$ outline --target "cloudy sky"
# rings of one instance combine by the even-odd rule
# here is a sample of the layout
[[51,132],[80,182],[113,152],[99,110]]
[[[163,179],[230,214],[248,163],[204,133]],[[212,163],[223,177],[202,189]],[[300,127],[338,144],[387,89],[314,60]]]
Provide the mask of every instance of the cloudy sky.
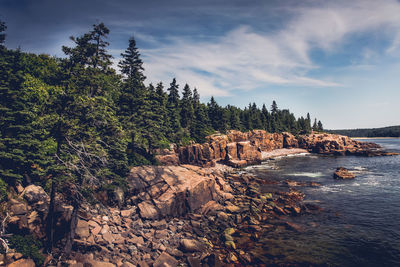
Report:
[[0,0],[0,19],[6,22],[8,26],[6,44],[9,48],[20,47],[24,51],[62,56],[61,45],[72,45],[67,37],[80,35],[90,30],[92,23],[104,22],[110,29],[110,51],[118,62],[119,55],[127,46],[129,37],[134,35],[143,58],[148,83],[162,81],[167,85],[175,76],[182,89],[185,82],[197,88],[205,102],[213,95],[221,105],[231,104],[243,107],[250,102],[270,105],[274,99],[281,108],[288,108],[298,116],[310,113],[323,121],[325,129],[377,127],[400,124],[400,2],[396,0],[354,0],[350,1],[284,0],[154,0],[150,1],[128,0]]

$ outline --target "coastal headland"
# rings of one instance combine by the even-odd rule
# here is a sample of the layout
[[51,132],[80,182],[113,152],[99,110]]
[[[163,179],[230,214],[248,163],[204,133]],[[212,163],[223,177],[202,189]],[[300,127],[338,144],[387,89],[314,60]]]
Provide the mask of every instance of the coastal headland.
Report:
[[[194,266],[255,265],[274,263],[273,257],[268,256],[260,239],[268,233],[273,233],[282,229],[298,232],[303,230],[301,225],[291,222],[290,218],[294,216],[304,216],[322,211],[316,204],[302,202],[305,196],[298,187],[320,186],[316,183],[301,183],[293,181],[269,181],[241,171],[240,167],[260,163],[264,160],[300,153],[314,153],[328,155],[384,156],[395,154],[383,151],[377,144],[356,141],[344,136],[320,133],[296,136],[286,133],[281,134],[256,130],[245,133],[236,131],[209,136],[205,143],[157,151],[161,166],[143,166],[131,168],[125,189],[117,188],[112,192],[96,192],[96,202],[84,204],[79,212],[71,257],[67,259],[59,259],[54,255],[45,255],[42,263],[46,266],[55,266],[62,263],[68,266],[173,266],[183,265]],[[6,205],[8,216],[3,223],[4,229],[1,235],[19,232],[29,233],[39,239],[45,238],[47,210],[50,204],[50,198],[41,186],[31,185],[24,188],[20,185],[15,187]],[[60,248],[71,221],[72,206],[65,204],[60,196],[55,203],[57,216],[55,237]],[[0,261],[9,266],[35,266],[33,259],[25,258],[21,254],[11,250],[1,256]],[[266,184],[276,184],[281,189],[263,193],[261,187]]]

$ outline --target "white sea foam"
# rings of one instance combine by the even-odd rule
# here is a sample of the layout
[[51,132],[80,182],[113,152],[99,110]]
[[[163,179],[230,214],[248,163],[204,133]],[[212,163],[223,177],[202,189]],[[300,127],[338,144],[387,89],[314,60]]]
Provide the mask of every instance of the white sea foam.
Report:
[[296,173],[286,174],[289,176],[294,176],[309,177],[313,178],[322,177],[324,174],[321,172],[298,172],[300,173]]
[[365,167],[361,166],[357,166],[353,167],[354,170],[361,171],[365,171],[369,170]]

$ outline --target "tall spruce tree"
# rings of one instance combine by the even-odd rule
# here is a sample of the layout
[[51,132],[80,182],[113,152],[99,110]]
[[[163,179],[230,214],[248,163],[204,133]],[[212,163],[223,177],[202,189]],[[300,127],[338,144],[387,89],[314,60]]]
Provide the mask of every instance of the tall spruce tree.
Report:
[[322,122],[319,120],[317,124],[317,131],[323,132],[322,131],[324,130]]
[[130,137],[130,141],[127,151],[131,165],[139,165],[145,163],[151,163],[151,156],[149,151],[155,142],[152,136],[153,129],[157,126],[152,119],[153,113],[152,108],[154,105],[154,98],[144,84],[145,77],[143,73],[144,70],[142,61],[134,37],[130,37],[128,48],[121,54],[122,58],[118,65],[121,71],[124,76],[124,80],[118,102],[118,115],[123,125],[126,132]]
[[194,116],[193,100],[193,96],[190,88],[188,84],[185,84],[183,91],[181,103],[181,108],[180,112],[181,116],[181,124],[183,128],[190,128],[193,122]]
[[70,48],[64,47],[64,52],[70,57],[65,60],[65,71],[67,79],[65,86],[65,96],[59,105],[59,120],[57,134],[57,151],[56,155],[60,163],[65,167],[62,174],[66,179],[61,186],[74,207],[70,229],[65,247],[65,252],[70,253],[77,222],[77,213],[85,197],[85,192],[94,188],[110,187],[110,183],[122,186],[124,178],[127,172],[127,161],[125,151],[126,143],[125,134],[116,116],[112,93],[115,89],[117,78],[113,71],[109,69],[111,56],[107,54],[105,49],[108,43],[104,41],[110,31],[101,23],[93,26],[92,31],[80,37],[71,39],[75,41],[75,47]]
[[309,113],[307,113],[307,115],[305,123],[306,124],[305,126],[305,130],[308,135],[309,132],[310,134],[312,129],[311,122],[311,118]]
[[313,131],[317,131],[318,129],[317,119],[315,118],[312,128]]
[[167,89],[169,93],[168,95],[167,106],[168,113],[169,115],[170,127],[169,136],[168,134],[169,139],[175,142],[179,141],[179,137],[182,133],[182,129],[180,121],[181,121],[180,116],[180,103],[179,92],[178,90],[179,86],[177,83],[175,78],[174,77],[171,83],[170,82],[170,87]]

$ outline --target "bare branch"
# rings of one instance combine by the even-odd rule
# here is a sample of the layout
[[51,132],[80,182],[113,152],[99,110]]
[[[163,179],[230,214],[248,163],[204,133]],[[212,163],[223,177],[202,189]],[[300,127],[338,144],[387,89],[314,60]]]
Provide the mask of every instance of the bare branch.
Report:
[[10,217],[8,213],[6,213],[6,217],[3,219],[1,227],[0,236],[0,241],[2,245],[5,250],[6,253],[8,253],[9,248],[7,240],[3,238],[8,236],[10,236],[5,234],[5,229],[6,223],[9,217]]

